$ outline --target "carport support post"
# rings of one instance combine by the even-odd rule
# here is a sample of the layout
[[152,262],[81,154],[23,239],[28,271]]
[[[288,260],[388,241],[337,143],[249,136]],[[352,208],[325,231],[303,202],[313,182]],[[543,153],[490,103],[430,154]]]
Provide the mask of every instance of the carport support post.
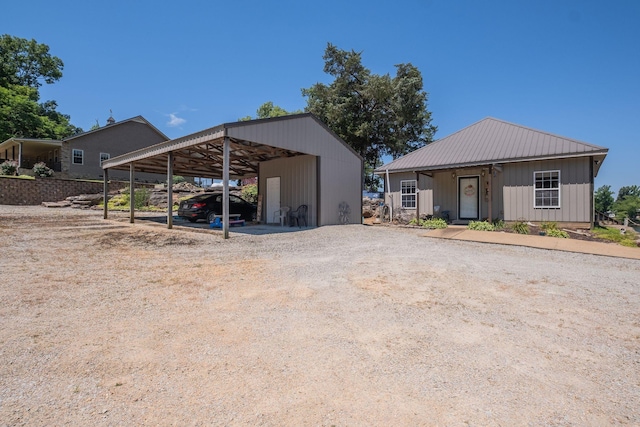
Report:
[[173,207],[173,195],[172,191],[173,183],[173,152],[168,152],[167,175],[167,205],[168,203],[167,212],[167,225],[168,229],[172,229],[173,221],[172,209]]
[[103,219],[107,219],[108,217],[108,169],[104,169],[103,174],[103,200],[104,204],[103,213]]
[[223,224],[223,231],[224,239],[229,239],[229,168],[230,146],[230,139],[226,136],[224,137],[223,154],[223,200],[222,204]]
[[131,163],[130,164],[130,223],[134,223],[134,219],[135,199],[134,178],[134,166],[133,162]]

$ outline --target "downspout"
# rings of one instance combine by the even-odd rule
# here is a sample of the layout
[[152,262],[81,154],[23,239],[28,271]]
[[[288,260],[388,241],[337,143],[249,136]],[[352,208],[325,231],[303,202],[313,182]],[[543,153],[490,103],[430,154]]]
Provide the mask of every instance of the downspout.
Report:
[[595,224],[594,220],[595,216],[595,204],[594,181],[594,157],[590,155],[590,192],[591,196],[590,201],[590,229],[593,229]]

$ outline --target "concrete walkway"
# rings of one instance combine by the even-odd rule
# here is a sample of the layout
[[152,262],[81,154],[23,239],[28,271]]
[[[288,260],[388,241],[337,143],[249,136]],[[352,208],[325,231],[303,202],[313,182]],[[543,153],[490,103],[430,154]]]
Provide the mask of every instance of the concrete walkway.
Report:
[[543,236],[523,235],[514,233],[479,231],[466,229],[466,226],[450,226],[445,229],[438,229],[428,231],[425,237],[439,238],[497,244],[523,246],[544,249],[565,251],[623,258],[636,259],[640,260],[640,248],[625,247],[614,243],[606,243],[586,241],[577,239],[566,239]]

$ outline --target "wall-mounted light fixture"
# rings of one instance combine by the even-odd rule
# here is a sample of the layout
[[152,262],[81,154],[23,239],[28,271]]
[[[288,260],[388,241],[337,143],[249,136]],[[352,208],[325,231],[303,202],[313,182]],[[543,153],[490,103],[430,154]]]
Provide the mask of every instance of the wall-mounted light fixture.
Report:
[[452,179],[455,179],[456,177],[456,173],[454,172],[452,172]]
[[485,171],[483,168],[481,171],[481,176],[484,177],[485,175]]

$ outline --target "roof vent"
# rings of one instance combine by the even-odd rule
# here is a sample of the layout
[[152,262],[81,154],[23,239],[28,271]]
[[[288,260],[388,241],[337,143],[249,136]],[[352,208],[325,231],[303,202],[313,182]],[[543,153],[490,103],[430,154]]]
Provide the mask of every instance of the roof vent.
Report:
[[110,116],[107,120],[107,125],[111,125],[115,123],[116,122],[114,118],[113,117],[112,110],[110,110]]

